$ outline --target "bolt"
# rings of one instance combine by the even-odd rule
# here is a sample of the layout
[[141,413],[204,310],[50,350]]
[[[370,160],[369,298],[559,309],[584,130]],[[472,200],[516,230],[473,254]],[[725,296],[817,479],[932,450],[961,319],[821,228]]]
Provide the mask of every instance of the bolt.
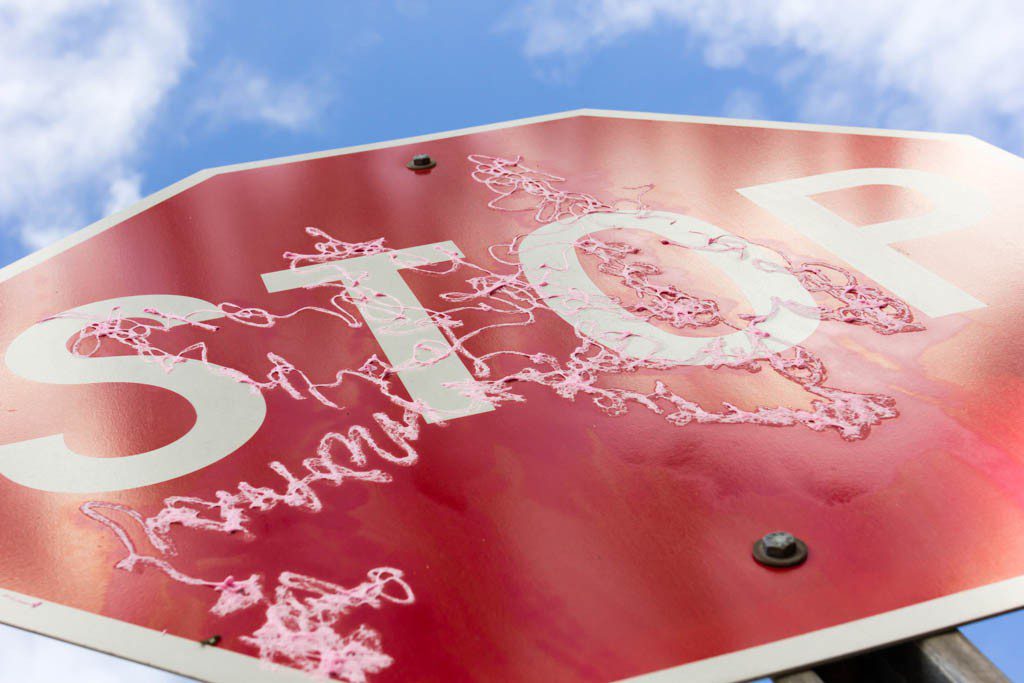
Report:
[[763,565],[776,568],[793,567],[801,564],[807,559],[808,553],[807,545],[803,541],[784,531],[775,531],[767,534],[753,544],[753,556],[756,561]]
[[797,551],[797,539],[790,533],[783,531],[776,531],[765,535],[762,540],[764,544],[765,554],[774,558],[785,558],[792,557]]
[[435,167],[437,162],[428,154],[415,154],[410,162],[406,164],[409,169],[416,170],[423,170]]

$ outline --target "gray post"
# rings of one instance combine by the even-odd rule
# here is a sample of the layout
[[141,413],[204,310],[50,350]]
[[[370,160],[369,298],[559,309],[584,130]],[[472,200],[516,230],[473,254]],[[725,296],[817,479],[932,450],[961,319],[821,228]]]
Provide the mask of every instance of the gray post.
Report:
[[989,660],[958,630],[955,630],[913,642],[911,645],[917,649],[922,681],[939,683],[1010,683],[1009,679]]
[[775,683],[1010,683],[1009,679],[966,638],[958,630],[954,630],[881,650],[875,651],[820,666],[814,669],[776,677]]

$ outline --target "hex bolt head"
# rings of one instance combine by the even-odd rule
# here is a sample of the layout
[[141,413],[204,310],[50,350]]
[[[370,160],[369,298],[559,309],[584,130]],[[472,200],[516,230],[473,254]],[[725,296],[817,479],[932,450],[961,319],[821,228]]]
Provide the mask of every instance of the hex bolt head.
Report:
[[765,535],[762,540],[764,544],[766,554],[772,557],[779,558],[783,558],[791,556],[797,551],[796,538],[790,533],[783,531],[777,531]]
[[806,560],[808,553],[807,545],[791,533],[784,531],[775,531],[765,535],[753,544],[753,557],[760,563],[767,566],[781,568],[799,565]]
[[428,154],[415,154],[412,158],[406,165],[408,169],[417,170],[424,170],[432,168],[436,165],[436,161]]

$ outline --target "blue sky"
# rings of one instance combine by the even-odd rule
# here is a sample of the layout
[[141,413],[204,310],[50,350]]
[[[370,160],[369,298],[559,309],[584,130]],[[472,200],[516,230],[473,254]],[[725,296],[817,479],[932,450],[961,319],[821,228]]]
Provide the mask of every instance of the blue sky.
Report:
[[[745,117],[972,133],[1019,154],[1024,146],[1024,16],[1009,1],[938,3],[933,0],[906,0],[897,13],[886,0],[860,0],[854,13],[843,0],[656,0],[452,2],[250,2],[0,0],[0,263],[9,262],[204,167],[384,140],[582,107]],[[0,669],[0,680],[46,680],[74,667],[80,681],[171,679],[120,668],[110,660],[0,628],[0,656],[14,649],[23,654],[24,670]],[[968,628],[969,635],[1013,677],[1024,680],[1024,659],[1016,653],[1024,617],[1013,615]]]

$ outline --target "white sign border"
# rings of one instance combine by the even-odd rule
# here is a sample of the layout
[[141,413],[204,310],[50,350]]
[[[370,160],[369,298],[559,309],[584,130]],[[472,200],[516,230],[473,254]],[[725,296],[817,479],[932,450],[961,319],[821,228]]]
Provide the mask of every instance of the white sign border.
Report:
[[[927,635],[1024,606],[1024,575],[782,640],[634,677],[629,683],[732,683],[804,668],[877,647]],[[265,664],[255,657],[215,647],[118,620],[0,588],[0,622],[180,674],[216,683],[244,680],[259,683],[295,683],[312,679],[298,670]],[[1022,158],[970,135],[861,128],[853,127],[587,109],[576,110],[352,147],[212,168],[200,171],[131,205],[131,206],[0,269],[0,283],[24,272],[171,197],[219,174],[404,145],[581,116],[677,122],[906,138],[954,140],[987,147],[1021,162]]]

